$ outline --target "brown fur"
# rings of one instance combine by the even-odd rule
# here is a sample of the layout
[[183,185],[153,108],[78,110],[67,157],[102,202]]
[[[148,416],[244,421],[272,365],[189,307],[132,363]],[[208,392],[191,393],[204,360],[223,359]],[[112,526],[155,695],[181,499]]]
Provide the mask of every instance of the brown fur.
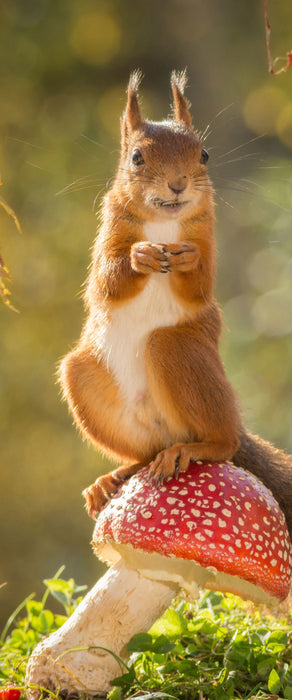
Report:
[[[192,128],[188,102],[184,96],[185,74],[172,74],[171,82],[174,102],[174,117],[171,121],[155,123],[143,120],[140,113],[137,92],[141,76],[137,72],[130,77],[127,106],[121,124],[121,159],[113,187],[104,199],[101,228],[94,247],[93,259],[85,296],[88,313],[79,344],[60,363],[60,379],[65,399],[80,431],[100,449],[119,460],[129,462],[99,479],[84,492],[89,512],[98,511],[116,490],[119,483],[133,474],[144,465],[152,462],[150,473],[158,482],[186,468],[191,460],[231,460],[259,476],[274,493],[285,513],[290,531],[292,527],[292,466],[287,457],[259,439],[249,435],[244,429],[233,390],[225,375],[218,348],[221,329],[220,311],[213,297],[216,252],[213,230],[214,221],[212,189],[202,157],[202,143]],[[146,389],[131,401],[125,395],[112,367],[110,352],[107,357],[102,349],[103,333],[110,332],[112,320],[117,320],[147,288],[149,280],[162,273],[168,275],[170,303],[179,310],[179,319],[171,325],[152,326],[145,341],[144,353]],[[145,239],[144,230],[150,222],[170,222],[170,201],[177,205],[179,232],[177,242],[155,243]],[[133,164],[132,155],[137,148],[144,159],[138,166]]]

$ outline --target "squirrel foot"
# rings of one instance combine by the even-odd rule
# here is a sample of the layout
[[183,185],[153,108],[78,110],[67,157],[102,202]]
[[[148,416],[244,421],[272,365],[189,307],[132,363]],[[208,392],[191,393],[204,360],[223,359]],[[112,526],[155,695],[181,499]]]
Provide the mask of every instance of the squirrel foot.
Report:
[[86,509],[88,513],[94,520],[95,514],[100,512],[110,499],[117,491],[123,479],[113,472],[111,472],[98,478],[93,484],[83,490],[82,495],[84,496],[86,503]]
[[191,459],[189,450],[186,445],[178,443],[169,448],[167,448],[158,453],[156,457],[151,463],[149,471],[149,480],[154,481],[158,485],[162,483],[165,479],[169,479],[174,476],[177,477],[179,472],[186,471],[189,465]]
[[165,479],[169,479],[174,476],[177,477],[180,472],[186,471],[191,461],[208,461],[215,462],[227,460],[231,460],[236,450],[236,443],[227,444],[219,443],[198,442],[196,443],[178,443],[159,452],[156,457],[151,463],[149,471],[149,479],[154,481],[158,485],[162,483]]

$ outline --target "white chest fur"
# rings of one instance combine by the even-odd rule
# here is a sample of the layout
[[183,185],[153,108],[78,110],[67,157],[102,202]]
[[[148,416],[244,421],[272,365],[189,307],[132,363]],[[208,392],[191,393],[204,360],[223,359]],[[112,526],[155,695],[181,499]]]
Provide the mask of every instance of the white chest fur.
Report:
[[[144,358],[144,352],[147,339],[152,330],[162,326],[167,326],[176,324],[182,316],[183,310],[171,291],[168,274],[152,273],[143,291],[127,303],[113,311],[100,343],[100,348],[109,368],[112,372],[116,381],[130,402],[138,398],[147,390],[147,379]],[[145,239],[155,243],[170,243],[178,241],[179,223],[171,220],[160,223],[147,223],[144,229]]]

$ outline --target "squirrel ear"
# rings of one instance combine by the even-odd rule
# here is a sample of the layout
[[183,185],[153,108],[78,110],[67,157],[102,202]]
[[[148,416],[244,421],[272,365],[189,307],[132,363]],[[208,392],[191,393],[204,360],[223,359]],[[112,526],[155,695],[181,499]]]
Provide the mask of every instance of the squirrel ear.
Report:
[[128,98],[126,108],[121,120],[121,135],[122,157],[126,156],[129,133],[133,130],[137,129],[142,123],[142,119],[138,101],[138,89],[143,76],[141,70],[133,71],[130,76],[127,93],[128,93]]
[[127,93],[128,93],[128,98],[125,112],[123,116],[123,121],[126,122],[128,129],[133,130],[137,128],[141,125],[142,121],[138,100],[138,89],[142,79],[142,74],[140,70],[135,70],[130,76]]
[[173,104],[174,120],[179,122],[183,122],[187,127],[191,127],[192,123],[191,116],[189,110],[190,104],[184,96],[184,91],[187,81],[187,77],[186,70],[181,72],[173,71],[171,75],[171,85],[173,96]]

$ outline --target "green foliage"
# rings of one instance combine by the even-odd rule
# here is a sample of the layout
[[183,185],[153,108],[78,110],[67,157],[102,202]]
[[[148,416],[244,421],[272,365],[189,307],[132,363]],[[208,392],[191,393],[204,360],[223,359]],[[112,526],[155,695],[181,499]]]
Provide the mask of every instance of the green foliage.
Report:
[[[64,569],[62,566],[53,578],[44,581],[46,590],[41,600],[36,602],[33,593],[22,602],[8,620],[2,632],[0,639],[0,688],[10,682],[23,687],[26,663],[34,648],[42,638],[60,628],[81,600],[79,594],[87,588],[86,586],[77,586],[73,579],[66,580],[59,578]],[[63,607],[65,614],[53,613],[47,606],[47,600],[49,595],[53,596]],[[18,617],[23,609],[26,613],[25,617]]]
[[272,693],[275,697],[291,699],[292,695],[292,632],[290,619],[277,619],[269,612],[265,613],[234,595],[204,592],[196,603],[192,604],[180,601],[174,608],[169,608],[153,626],[148,634],[136,635],[127,647],[132,654],[128,672],[113,682],[115,689],[108,695],[113,700],[135,697],[172,697],[181,700],[199,700],[205,698],[212,700],[234,698],[269,697]]
[[[290,615],[273,615],[271,611],[261,610],[233,595],[204,591],[196,602],[192,603],[178,599],[151,628],[149,632],[135,635],[128,644],[129,660],[127,665],[120,660],[126,671],[113,681],[113,688],[108,696],[108,700],[123,700],[136,697],[152,700],[156,698],[174,698],[178,700],[212,700],[262,698],[274,697],[292,700],[292,632]],[[18,607],[5,626],[0,641],[0,690],[10,684],[25,690],[24,679],[27,659],[36,645],[42,638],[58,629],[73,611],[80,600],[79,595],[85,587],[76,585],[73,579],[66,580],[59,578],[63,568],[53,578],[45,581],[46,590],[41,600],[37,602],[31,595]],[[53,613],[46,605],[49,594],[57,599],[66,614]],[[19,615],[25,609],[25,616]]]

